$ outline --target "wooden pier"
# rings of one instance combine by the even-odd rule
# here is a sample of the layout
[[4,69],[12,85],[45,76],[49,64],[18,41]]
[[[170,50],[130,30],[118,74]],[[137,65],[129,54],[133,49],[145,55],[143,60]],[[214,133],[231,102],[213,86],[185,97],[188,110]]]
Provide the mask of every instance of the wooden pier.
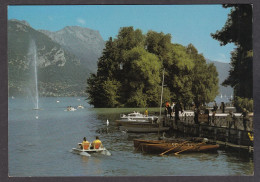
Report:
[[190,136],[208,138],[212,142],[216,142],[222,146],[229,147],[235,149],[246,151],[250,153],[254,151],[252,138],[250,139],[249,135],[253,136],[253,118],[251,115],[250,120],[247,124],[246,130],[244,130],[242,118],[241,114],[238,113],[234,116],[235,120],[231,125],[227,119],[228,115],[227,113],[219,114],[214,115],[216,116],[209,115],[206,120],[202,115],[199,124],[195,124],[194,120],[194,116],[192,112],[187,112],[179,116],[180,120],[176,121],[168,117],[164,117],[163,120],[164,124],[171,127],[172,130],[176,131],[181,132],[185,135]]

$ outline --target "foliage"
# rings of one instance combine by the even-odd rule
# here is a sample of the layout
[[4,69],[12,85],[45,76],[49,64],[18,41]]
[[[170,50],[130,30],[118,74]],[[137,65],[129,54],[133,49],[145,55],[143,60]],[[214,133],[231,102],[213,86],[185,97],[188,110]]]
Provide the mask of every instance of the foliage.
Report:
[[216,68],[213,64],[208,64],[207,66],[206,61],[202,54],[198,54],[198,52],[194,46],[190,44],[187,49],[188,53],[189,54],[191,59],[194,60],[195,64],[194,68],[193,68],[191,76],[192,80],[192,88],[191,88],[193,95],[194,95],[193,100],[196,106],[198,107],[203,104],[207,103],[214,100],[214,99],[218,93],[218,74]]
[[186,52],[186,47],[177,44],[171,46],[170,55],[170,59],[168,59],[165,63],[165,67],[167,68],[165,80],[172,94],[172,99],[175,101],[179,101],[184,103],[188,103],[192,102],[192,98],[191,87],[192,86],[191,75],[194,65],[193,61]]
[[[161,95],[162,69],[165,68],[165,82],[163,98],[163,102],[170,101],[176,101],[178,100],[186,105],[196,101],[200,103],[213,101],[218,92],[218,82],[216,68],[212,65],[207,65],[204,57],[197,52],[196,48],[192,45],[185,47],[181,45],[171,43],[171,35],[167,34],[150,31],[145,35],[138,29],[134,30],[133,27],[124,27],[119,30],[117,38],[108,40],[102,56],[98,62],[98,69],[97,74],[91,75],[87,82],[88,84],[86,92],[88,93],[89,103],[97,107],[157,107],[160,105]],[[201,83],[200,87],[193,84]]]
[[231,11],[226,22],[226,23],[222,29],[214,34],[211,34],[214,39],[220,41],[220,45],[225,45],[229,43],[233,43],[238,47],[231,54],[232,58],[231,59],[231,69],[229,73],[229,76],[223,83],[224,86],[229,85],[234,88],[234,95],[241,97],[253,98],[253,75],[252,71],[253,61],[253,55],[252,32],[252,5],[248,4],[237,4],[235,5],[223,5],[224,8],[230,8],[231,6]]
[[243,109],[245,109],[250,112],[253,112],[253,99],[246,98],[236,97],[235,97],[234,101],[234,105],[236,108],[238,112],[243,112]]

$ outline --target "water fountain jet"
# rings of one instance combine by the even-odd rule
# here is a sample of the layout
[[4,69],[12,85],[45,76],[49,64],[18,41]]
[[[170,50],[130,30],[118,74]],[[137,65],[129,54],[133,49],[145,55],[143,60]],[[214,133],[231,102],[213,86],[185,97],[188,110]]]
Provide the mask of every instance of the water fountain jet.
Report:
[[34,40],[32,40],[30,45],[30,49],[32,56],[31,54],[33,68],[34,80],[34,88],[32,89],[36,90],[33,92],[35,93],[34,98],[34,105],[35,105],[33,109],[34,110],[39,110],[39,102],[38,85],[38,77],[37,60],[37,50],[36,45]]

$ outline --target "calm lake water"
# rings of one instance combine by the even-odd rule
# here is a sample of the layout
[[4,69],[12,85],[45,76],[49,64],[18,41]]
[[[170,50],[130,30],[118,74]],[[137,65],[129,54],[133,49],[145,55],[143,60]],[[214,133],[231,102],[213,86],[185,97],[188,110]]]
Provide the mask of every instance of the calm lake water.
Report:
[[[85,100],[77,97],[57,98],[40,98],[39,105],[42,110],[33,110],[33,104],[30,99],[18,98],[9,98],[8,112],[9,116],[8,135],[9,139],[8,143],[9,159],[9,176],[96,176],[181,176],[242,175],[252,175],[254,170],[253,158],[242,156],[236,153],[219,150],[215,153],[205,153],[183,154],[176,156],[167,156],[161,157],[154,155],[145,155],[134,150],[132,139],[139,138],[147,138],[154,139],[159,136],[156,134],[125,134],[118,130],[114,121],[119,118],[119,114],[132,112],[135,109],[95,109],[89,106]],[[77,143],[81,141],[85,135],[89,141],[93,141],[98,134],[105,147],[112,153],[112,156],[94,155],[90,157],[82,156],[71,153],[71,148],[76,147]],[[67,106],[72,106],[76,107],[82,104],[85,108],[70,112],[65,111]],[[110,126],[106,126],[106,119],[110,120]]]

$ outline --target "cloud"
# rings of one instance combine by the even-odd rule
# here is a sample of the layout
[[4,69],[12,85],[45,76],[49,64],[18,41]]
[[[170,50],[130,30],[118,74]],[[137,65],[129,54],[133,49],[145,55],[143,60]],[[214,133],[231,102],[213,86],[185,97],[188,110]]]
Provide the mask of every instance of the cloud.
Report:
[[85,20],[81,18],[77,18],[77,22],[82,25],[86,25],[86,21]]

